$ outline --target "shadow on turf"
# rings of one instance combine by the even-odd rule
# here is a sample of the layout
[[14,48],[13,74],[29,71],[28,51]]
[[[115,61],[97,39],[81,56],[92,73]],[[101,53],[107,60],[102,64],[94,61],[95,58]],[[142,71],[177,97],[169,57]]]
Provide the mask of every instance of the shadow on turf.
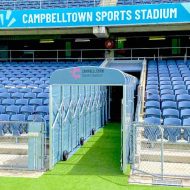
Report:
[[64,171],[63,173],[59,171],[58,173],[56,172],[51,172],[46,175],[85,175],[108,176],[114,176],[123,175],[121,170],[120,169],[120,159],[121,147],[120,124],[108,124],[103,130],[103,131],[100,136],[99,132],[94,136],[90,138],[88,142],[75,153],[68,161],[64,162],[59,162],[56,167],[61,167]]
[[101,136],[97,134],[100,138],[95,138],[97,137],[96,135],[90,139],[89,140],[84,148],[89,147],[88,144],[92,142],[93,142],[93,144],[89,149],[89,150],[82,155],[83,151],[83,147],[82,146],[80,151],[73,155],[73,160],[79,156],[81,156],[82,157],[75,163],[73,163],[73,167],[68,174],[69,175],[117,175],[122,173],[120,170],[120,144],[121,138],[119,134],[120,134],[120,124],[116,124],[112,125],[108,124],[103,130],[103,132]]

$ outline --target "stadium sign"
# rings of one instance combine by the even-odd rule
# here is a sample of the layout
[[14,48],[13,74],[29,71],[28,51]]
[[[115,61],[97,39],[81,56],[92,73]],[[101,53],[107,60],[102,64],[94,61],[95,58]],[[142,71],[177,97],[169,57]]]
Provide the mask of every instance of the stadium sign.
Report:
[[75,8],[53,9],[31,10],[16,10],[0,11],[0,29],[23,28],[37,28],[76,27],[102,26],[118,26],[129,25],[160,24],[183,23],[190,23],[190,3],[175,3],[173,4],[163,4],[141,5],[123,6],[105,7],[101,7]]

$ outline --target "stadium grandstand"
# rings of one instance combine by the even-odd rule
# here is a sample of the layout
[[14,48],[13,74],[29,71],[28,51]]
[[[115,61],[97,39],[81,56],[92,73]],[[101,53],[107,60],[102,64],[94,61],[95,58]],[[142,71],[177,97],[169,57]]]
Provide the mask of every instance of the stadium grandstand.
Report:
[[[39,180],[44,179],[51,183],[60,172],[59,179],[57,183],[67,189],[61,182],[68,183],[68,189],[84,189],[84,184],[88,184],[91,189],[105,189],[108,185],[109,189],[136,188],[130,184],[144,184],[189,187],[190,171],[190,34],[190,4],[188,0],[1,0],[0,5],[0,141],[0,176],[7,176],[35,177],[44,174]],[[122,177],[125,181],[126,187],[116,180]],[[0,183],[0,188],[9,189],[10,185],[6,186]],[[19,188],[12,180],[11,188]],[[89,182],[82,183],[87,179],[81,176],[88,176]],[[23,188],[28,183],[23,180]],[[98,176],[102,179],[95,179],[94,176]],[[67,173],[62,174],[58,169]],[[111,180],[106,177],[112,176]]]

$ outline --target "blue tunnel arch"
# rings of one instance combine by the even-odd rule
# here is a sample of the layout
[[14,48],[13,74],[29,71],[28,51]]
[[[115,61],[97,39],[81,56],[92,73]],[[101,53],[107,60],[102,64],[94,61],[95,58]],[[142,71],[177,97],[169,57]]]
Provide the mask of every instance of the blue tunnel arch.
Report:
[[[59,161],[63,158],[63,152],[69,148],[68,155],[71,155],[80,146],[79,142],[80,138],[76,139],[73,144],[73,132],[75,140],[76,134],[80,129],[86,127],[88,122],[95,123],[98,125],[97,130],[107,122],[107,115],[101,114],[107,112],[107,97],[106,90],[107,86],[123,86],[122,112],[121,125],[122,140],[121,143],[121,167],[124,173],[127,168],[127,165],[130,161],[130,132],[133,120],[134,112],[134,92],[136,88],[137,82],[136,78],[117,69],[99,67],[89,66],[83,66],[79,67],[74,67],[57,70],[51,75],[50,80],[50,151],[50,169]],[[85,111],[81,114],[76,112],[77,109],[80,113],[81,110],[89,110],[90,119],[87,119],[88,113]],[[100,105],[94,114],[93,104],[99,105]],[[80,126],[80,122],[81,118],[83,121],[82,123],[83,127]],[[63,143],[67,138],[67,146]],[[79,115],[75,119],[72,115]],[[86,136],[84,134],[86,140],[90,132]],[[91,105],[91,108],[90,108],[86,105]],[[92,104],[88,103],[92,100]],[[68,145],[68,141],[72,143]],[[74,128],[77,132],[73,131]],[[100,120],[100,123],[96,120]],[[103,123],[102,120],[106,120]],[[76,147],[70,147],[74,145]]]

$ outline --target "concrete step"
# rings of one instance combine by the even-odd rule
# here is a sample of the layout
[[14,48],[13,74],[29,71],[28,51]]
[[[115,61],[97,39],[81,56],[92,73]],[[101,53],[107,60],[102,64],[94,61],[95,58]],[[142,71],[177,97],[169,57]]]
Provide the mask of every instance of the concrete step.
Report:
[[182,177],[168,176],[164,176],[164,178],[160,178],[152,176],[153,175],[141,174],[132,174],[131,172],[128,182],[131,184],[136,184],[153,185],[171,186],[186,187],[190,187],[190,181],[189,177]]
[[28,156],[26,155],[17,155],[11,154],[13,155],[5,154],[0,154],[0,168],[12,167],[15,168],[13,167],[22,168],[27,168],[28,166]]
[[[190,151],[186,151],[178,150],[180,151],[174,150],[164,150],[163,155],[164,153],[164,160],[165,162],[174,163],[186,163],[190,164]],[[140,159],[140,161],[148,161],[157,162],[161,161],[161,151],[158,149],[142,149],[138,152],[141,154],[135,157],[136,161]]]
[[[172,143],[165,140],[162,142],[164,142],[163,144],[164,150],[182,150],[180,151],[186,150],[190,150],[190,143],[186,143],[188,142],[182,140],[177,142],[178,143]],[[161,149],[161,140],[159,140],[155,142],[151,142],[146,139],[142,139],[141,142],[141,148],[144,149],[148,149],[152,148]]]
[[[190,164],[186,163],[174,163],[166,162],[166,160],[163,164],[163,176],[169,176],[175,178],[189,178],[190,180]],[[133,167],[137,169],[133,171],[133,174],[145,176],[152,175],[157,176],[161,175],[161,164],[160,162],[148,161],[142,161],[138,164],[135,164]]]
[[27,143],[28,141],[28,136],[26,135],[24,135],[17,137],[10,135],[6,135],[4,136],[0,136],[0,143],[16,143],[14,142],[21,143]]
[[0,143],[0,154],[4,154],[15,155],[27,155],[28,153],[27,154],[28,150],[28,144],[20,143]]

